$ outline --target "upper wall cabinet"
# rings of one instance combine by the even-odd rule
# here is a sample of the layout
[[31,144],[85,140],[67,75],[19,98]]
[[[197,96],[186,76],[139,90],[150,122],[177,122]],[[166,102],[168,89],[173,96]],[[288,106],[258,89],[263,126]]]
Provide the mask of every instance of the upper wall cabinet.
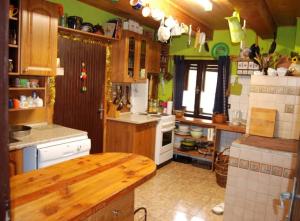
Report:
[[48,2],[44,0],[22,0],[22,6],[21,42],[21,74],[30,75],[37,75],[52,76],[56,74],[57,43],[58,13],[57,5],[53,3]]
[[[153,70],[152,63],[160,64],[160,50],[155,50],[158,49],[150,48],[153,46],[153,42],[151,40],[132,32],[128,31],[124,31],[123,35],[121,40],[113,43],[112,48],[112,72],[111,81],[121,83],[133,83],[144,82],[147,78],[147,73]],[[159,69],[156,68],[155,72],[159,73]],[[153,53],[158,53],[154,57]]]
[[160,66],[161,48],[161,44],[158,42],[156,42],[150,41],[148,45],[148,49],[147,66],[147,72],[150,73],[160,73]]

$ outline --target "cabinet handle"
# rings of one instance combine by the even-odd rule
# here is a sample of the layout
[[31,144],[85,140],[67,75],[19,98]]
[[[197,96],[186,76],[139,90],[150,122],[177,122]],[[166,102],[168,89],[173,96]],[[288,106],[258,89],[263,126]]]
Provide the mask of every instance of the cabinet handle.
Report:
[[114,210],[112,210],[112,212],[113,216],[117,217],[118,216],[121,214],[121,211],[116,209]]

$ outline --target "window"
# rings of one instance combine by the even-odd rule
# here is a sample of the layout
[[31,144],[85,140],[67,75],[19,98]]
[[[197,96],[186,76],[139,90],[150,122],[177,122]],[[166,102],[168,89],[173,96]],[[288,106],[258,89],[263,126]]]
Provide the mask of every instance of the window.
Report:
[[188,116],[208,118],[212,117],[213,111],[218,74],[218,68],[217,61],[186,61],[186,67],[184,83],[183,97],[182,102],[182,106],[186,106],[186,115]]

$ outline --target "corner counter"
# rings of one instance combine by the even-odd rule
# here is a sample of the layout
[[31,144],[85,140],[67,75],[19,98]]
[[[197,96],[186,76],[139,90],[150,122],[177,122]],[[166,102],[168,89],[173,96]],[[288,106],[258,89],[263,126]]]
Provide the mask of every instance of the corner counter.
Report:
[[134,189],[155,175],[156,167],[155,163],[148,158],[134,154],[118,153],[103,153],[79,158],[17,176],[12,177],[10,181],[11,189],[11,205],[12,219],[16,221],[38,220],[57,221],[81,220],[122,221],[133,221],[134,197]]
[[58,125],[54,124],[49,124],[51,125],[45,125],[34,127],[32,127],[31,132],[29,135],[23,137],[17,138],[18,140],[19,141],[9,144],[9,149],[10,151],[15,150],[22,149],[22,148],[30,146],[53,141],[75,137],[80,136],[86,136],[87,132]]
[[298,153],[298,147],[299,141],[295,140],[282,139],[278,138],[270,138],[255,136],[245,135],[233,142],[230,151],[230,157],[229,164],[225,197],[225,204],[224,221],[236,221],[245,220],[252,216],[252,220],[284,220],[288,212],[289,202],[285,201],[285,209],[280,207],[280,192],[291,192],[293,188],[294,180],[296,173],[296,168]]
[[160,119],[159,118],[146,115],[140,114],[127,113],[123,113],[117,118],[108,117],[105,119],[112,121],[122,122],[124,123],[139,124],[143,124],[147,123],[156,122]]

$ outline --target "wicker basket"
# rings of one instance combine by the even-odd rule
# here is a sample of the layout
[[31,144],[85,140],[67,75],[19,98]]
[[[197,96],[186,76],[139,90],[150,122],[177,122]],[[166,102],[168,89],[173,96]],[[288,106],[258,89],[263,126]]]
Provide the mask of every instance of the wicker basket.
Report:
[[229,157],[228,155],[224,155],[224,152],[230,148],[226,148],[221,152],[219,153],[216,160],[215,165],[216,180],[218,184],[219,185],[225,188],[226,186],[227,179],[228,167],[229,161]]

